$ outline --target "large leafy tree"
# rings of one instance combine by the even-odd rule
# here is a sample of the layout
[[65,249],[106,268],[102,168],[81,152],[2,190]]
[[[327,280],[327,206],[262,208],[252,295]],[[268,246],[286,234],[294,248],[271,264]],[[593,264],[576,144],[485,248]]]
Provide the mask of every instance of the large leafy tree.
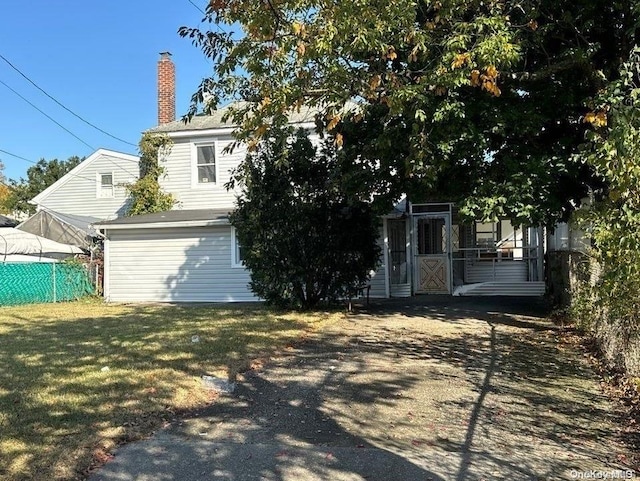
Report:
[[[414,201],[437,197],[462,201],[465,214],[487,217],[505,215],[520,223],[550,223],[569,212],[589,190],[600,187],[590,167],[574,161],[572,156],[585,136],[586,101],[617,77],[619,65],[637,39],[637,5],[629,0],[411,0],[339,2],[324,0],[211,0],[205,18],[214,25],[210,29],[182,28],[180,34],[193,40],[214,63],[214,76],[204,80],[193,98],[192,115],[203,105],[205,111],[235,98],[249,102],[236,104],[230,115],[240,124],[239,139],[253,144],[302,105],[319,109],[318,121],[353,160],[355,171],[366,165],[367,181],[375,200],[386,206],[405,191]],[[354,100],[356,104],[347,110],[343,107]]]
[[9,212],[17,211],[32,214],[35,212],[35,206],[29,203],[31,199],[51,185],[79,164],[84,158],[73,156],[64,161],[56,159],[48,160],[42,159],[36,164],[30,167],[27,171],[27,179],[22,178],[18,181],[10,179],[9,184],[11,188],[9,194],[5,199],[3,205]]
[[140,159],[139,164],[140,177],[136,182],[125,185],[130,198],[130,203],[126,215],[131,216],[170,210],[177,202],[173,195],[162,190],[159,183],[159,179],[164,173],[164,168],[161,164],[161,160],[171,151],[172,141],[167,135],[157,134],[146,132],[139,142]]
[[370,205],[344,186],[346,177],[341,172],[341,159],[329,141],[318,151],[311,143],[304,131],[300,130],[294,136],[286,129],[276,132],[249,155],[233,177],[240,184],[242,194],[238,200],[238,208],[230,216],[242,249],[244,262],[251,272],[251,289],[259,296],[271,303],[308,309],[323,301],[330,301],[353,294],[359,286],[367,282],[370,271],[376,267],[380,256],[380,250],[377,244],[378,231],[377,218]]
[[607,195],[580,213],[578,220],[591,236],[593,244],[590,254],[595,260],[599,268],[599,278],[598,283],[586,282],[575,301],[574,310],[579,319],[593,329],[604,345],[604,352],[621,367],[638,373],[640,369],[636,353],[640,339],[640,326],[638,322],[640,291],[640,48],[636,47],[622,66],[620,78],[605,89],[589,104],[592,109],[585,117],[591,127],[586,144],[577,157],[594,166],[598,174],[607,180],[609,187]]

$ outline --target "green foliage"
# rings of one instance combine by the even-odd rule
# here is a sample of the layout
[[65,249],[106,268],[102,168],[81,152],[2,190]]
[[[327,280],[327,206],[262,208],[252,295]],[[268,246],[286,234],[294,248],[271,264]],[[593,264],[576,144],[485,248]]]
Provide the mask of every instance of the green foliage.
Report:
[[6,211],[10,212],[17,211],[31,214],[35,213],[35,206],[29,203],[30,200],[43,191],[83,161],[84,159],[77,156],[73,156],[65,161],[61,161],[54,159],[49,161],[42,159],[36,164],[30,167],[27,171],[27,179],[22,178],[18,181],[14,180],[10,180],[10,193],[4,200],[2,206]]
[[[340,2],[325,0],[286,0],[265,3],[248,0],[217,0],[210,2],[206,16],[216,26],[208,31],[182,27],[180,34],[193,40],[214,63],[214,76],[203,81],[194,97],[190,114],[195,114],[206,97],[205,112],[235,98],[248,101],[236,104],[229,115],[240,125],[238,139],[252,143],[303,105],[317,108],[319,126],[329,131],[352,159],[372,165],[367,182],[376,200],[388,209],[393,201],[405,192],[415,201],[430,199],[465,201],[463,212],[472,217],[509,217],[517,224],[551,224],[560,217],[566,218],[578,201],[592,189],[600,187],[589,165],[576,162],[574,156],[587,128],[580,120],[586,112],[584,103],[617,76],[619,63],[634,42],[636,19],[633,2],[611,2],[604,0],[415,1],[411,0]],[[242,36],[223,32],[237,29],[241,26]],[[343,107],[356,100],[350,111]]]
[[160,164],[160,159],[169,154],[172,144],[171,140],[167,135],[154,134],[146,132],[143,136],[139,144],[140,160],[139,164],[140,170],[140,177],[135,183],[124,185],[132,201],[126,215],[131,216],[170,210],[177,202],[173,195],[163,191],[159,184],[159,180],[165,169]]
[[300,130],[293,135],[290,130],[274,131],[258,149],[249,153],[244,163],[234,175],[234,181],[242,185],[242,194],[238,199],[238,209],[232,213],[230,219],[243,250],[245,266],[251,270],[251,290],[268,302],[278,305],[286,305],[309,309],[324,300],[330,301],[354,293],[355,289],[368,281],[370,271],[376,268],[381,251],[377,245],[378,229],[377,218],[369,204],[345,189],[341,161],[330,140],[317,152],[304,131]]
[[0,214],[6,214],[11,213],[7,206],[7,200],[11,192],[10,188],[7,184],[7,180],[4,174],[4,164],[0,161]]
[[612,325],[626,343],[640,335],[638,320],[640,313],[640,48],[635,47],[622,67],[619,78],[590,103],[591,110],[584,118],[593,127],[588,136],[589,142],[578,157],[593,166],[609,187],[608,195],[584,212],[580,219],[582,224],[590,233],[594,246],[591,253],[600,268],[599,282],[584,291],[582,298],[576,300],[576,306],[584,305],[584,296],[588,297],[592,310],[582,310],[583,319]]

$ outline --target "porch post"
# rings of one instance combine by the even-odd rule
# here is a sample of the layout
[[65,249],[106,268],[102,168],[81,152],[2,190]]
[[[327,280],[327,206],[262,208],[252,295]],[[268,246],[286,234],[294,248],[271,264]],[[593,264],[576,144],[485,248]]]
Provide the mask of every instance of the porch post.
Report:
[[389,249],[388,228],[388,224],[386,216],[383,220],[383,256],[384,268],[385,290],[385,297],[390,299],[390,282],[389,275],[390,277],[389,258]]
[[537,275],[538,273],[537,281],[544,281],[544,255],[543,228],[538,226],[537,233],[538,238],[537,259]]

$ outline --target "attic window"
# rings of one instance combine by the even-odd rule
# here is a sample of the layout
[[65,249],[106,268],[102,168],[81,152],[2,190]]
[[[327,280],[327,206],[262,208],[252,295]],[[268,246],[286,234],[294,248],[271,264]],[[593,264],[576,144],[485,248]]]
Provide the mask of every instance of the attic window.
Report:
[[99,198],[114,198],[114,190],[113,173],[98,173],[99,178],[98,195]]
[[215,147],[212,143],[207,145],[197,145],[197,180],[199,184],[216,183]]

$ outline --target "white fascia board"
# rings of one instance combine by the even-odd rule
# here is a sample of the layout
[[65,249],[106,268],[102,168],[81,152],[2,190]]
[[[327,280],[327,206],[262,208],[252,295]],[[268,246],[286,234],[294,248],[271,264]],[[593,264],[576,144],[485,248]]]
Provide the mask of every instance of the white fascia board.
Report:
[[175,228],[187,227],[203,227],[221,225],[230,225],[229,221],[225,219],[226,220],[189,221],[171,222],[144,223],[136,224],[118,224],[108,225],[97,223],[92,226],[103,231],[116,230],[141,229]]
[[[207,137],[217,137],[227,135],[232,135],[237,129],[237,127],[230,127],[226,128],[219,128],[196,130],[189,130],[169,132],[164,132],[171,138],[184,138]],[[290,124],[291,126],[295,126],[307,129],[315,128],[315,123],[311,122],[295,124]]]
[[41,203],[52,193],[56,191],[64,185],[74,177],[78,176],[92,163],[101,156],[105,155],[118,158],[129,161],[134,161],[139,162],[139,157],[129,154],[109,150],[101,148],[97,150],[78,165],[43,191],[30,200],[29,201],[30,204],[37,205]]

